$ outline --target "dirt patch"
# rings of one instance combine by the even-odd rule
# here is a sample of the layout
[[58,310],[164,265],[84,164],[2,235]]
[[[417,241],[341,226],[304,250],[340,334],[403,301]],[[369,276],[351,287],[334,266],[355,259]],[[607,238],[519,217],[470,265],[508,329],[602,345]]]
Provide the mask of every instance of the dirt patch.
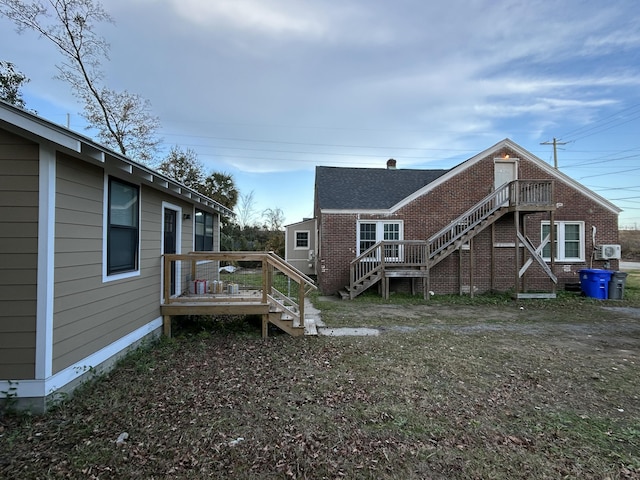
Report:
[[[516,303],[510,306],[411,305],[399,304],[371,305],[345,301],[339,304],[339,308],[331,314],[328,320],[330,326],[337,327],[336,322],[342,322],[342,326],[353,328],[377,329],[382,333],[411,334],[421,332],[447,332],[459,335],[473,335],[490,334],[503,336],[502,344],[508,344],[510,335],[514,338],[513,348],[529,348],[522,344],[522,336],[530,337],[529,342],[543,341],[562,348],[595,352],[617,350],[623,353],[629,351],[640,352],[640,308],[593,305],[586,305],[579,308],[555,310],[546,304]],[[323,301],[334,301],[328,298]]]

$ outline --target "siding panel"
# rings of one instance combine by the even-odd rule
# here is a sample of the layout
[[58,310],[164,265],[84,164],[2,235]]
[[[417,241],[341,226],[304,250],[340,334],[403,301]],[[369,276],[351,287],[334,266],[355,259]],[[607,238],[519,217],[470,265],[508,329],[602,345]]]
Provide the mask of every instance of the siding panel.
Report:
[[35,375],[36,302],[37,288],[37,261],[39,146],[3,130],[0,130],[0,311],[0,379],[32,379]]
[[[102,282],[103,191],[104,185],[104,171],[99,167],[81,163],[71,158],[59,156],[57,172],[55,287],[54,309],[55,313],[53,367],[55,373],[73,364],[160,316],[160,273],[162,200],[179,203],[146,186],[140,187],[141,209],[141,242],[140,275],[116,281]],[[87,207],[83,212],[78,210],[80,206]],[[185,203],[182,208],[192,208]]]

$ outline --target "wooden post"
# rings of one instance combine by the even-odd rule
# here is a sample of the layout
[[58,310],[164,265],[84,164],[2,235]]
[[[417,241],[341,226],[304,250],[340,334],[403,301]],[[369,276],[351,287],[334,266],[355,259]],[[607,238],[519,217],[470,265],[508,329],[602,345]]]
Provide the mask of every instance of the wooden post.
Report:
[[469,281],[470,297],[474,299],[474,259],[475,261],[474,250],[473,237],[469,239]]
[[262,314],[262,338],[264,339],[268,338],[268,322],[269,314]]
[[305,317],[304,319],[305,311],[305,292],[304,285],[303,281],[299,281],[298,297],[299,305],[300,326],[305,327]]
[[[527,214],[522,214],[521,224],[522,236],[527,240],[527,221],[526,223]],[[521,279],[521,288],[523,293],[527,291],[527,279],[526,272],[523,272]],[[522,259],[523,265],[527,258],[526,251],[527,250],[523,249],[523,255]]]
[[171,324],[172,317],[169,315],[164,315],[163,318],[163,333],[165,337],[171,338],[172,334],[172,322]]
[[268,293],[270,292],[271,286],[269,271],[269,264],[265,256],[263,258],[261,263],[262,267],[262,285],[263,283],[262,302],[267,304],[268,298]]
[[172,260],[165,255],[163,255],[164,269],[164,285],[163,283],[164,289],[164,303],[167,304],[171,303],[171,288],[170,284],[171,280],[171,264]]
[[520,291],[519,271],[520,269],[520,250],[519,245],[520,241],[518,235],[520,228],[520,218],[519,211],[516,210],[514,213],[514,225],[515,233],[514,231],[515,246],[514,251],[515,277],[515,281],[514,288],[516,296]]
[[459,295],[462,296],[463,294],[463,276],[462,257],[463,253],[461,245],[458,249],[459,265],[458,264],[459,269],[458,273],[459,283]]
[[491,238],[490,261],[490,288],[492,292],[496,292],[496,276],[495,272],[496,268],[495,263],[496,258],[495,253],[495,222],[491,224]]
[[[550,210],[549,214],[550,220],[550,242],[551,246],[550,250],[551,254],[550,259],[550,267],[552,272],[555,276],[555,254],[554,256],[555,248],[555,234],[554,230],[555,224],[554,226],[555,218],[554,211]],[[550,278],[552,285],[552,293],[556,294],[557,290],[557,284]]]

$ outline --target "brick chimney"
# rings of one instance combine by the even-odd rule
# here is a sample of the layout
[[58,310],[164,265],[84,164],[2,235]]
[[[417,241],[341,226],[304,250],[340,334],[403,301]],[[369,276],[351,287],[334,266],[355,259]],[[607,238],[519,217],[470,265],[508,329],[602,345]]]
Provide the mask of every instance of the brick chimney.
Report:
[[387,162],[387,169],[392,170],[392,169],[394,170],[396,169],[396,165],[397,163],[395,159],[389,159]]

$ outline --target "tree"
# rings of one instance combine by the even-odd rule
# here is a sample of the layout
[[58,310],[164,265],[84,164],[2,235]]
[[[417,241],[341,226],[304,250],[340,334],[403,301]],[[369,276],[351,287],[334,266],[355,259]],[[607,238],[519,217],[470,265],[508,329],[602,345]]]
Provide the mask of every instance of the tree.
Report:
[[281,208],[278,207],[274,208],[269,208],[264,210],[262,214],[263,218],[266,222],[265,226],[268,230],[273,231],[282,231],[283,226],[284,222],[284,214]]
[[174,146],[168,155],[156,169],[160,172],[190,188],[216,201],[231,210],[235,208],[239,194],[232,175],[223,173],[214,172],[208,175],[203,164],[197,157],[196,152],[191,149],[182,150],[179,146]]
[[21,108],[25,108],[25,103],[22,97],[20,90],[23,84],[28,83],[29,79],[25,75],[20,72],[16,71],[12,63],[4,61],[0,61],[0,99]]
[[273,251],[282,257],[285,257],[285,235],[283,231],[284,215],[283,210],[277,207],[275,208],[269,208],[263,211],[263,218],[265,222],[264,228],[268,231],[268,238],[265,246],[267,251]]
[[253,190],[247,194],[241,194],[239,198],[239,204],[236,213],[236,219],[241,229],[244,229],[255,224],[256,222],[256,214],[254,192]]
[[55,45],[64,58],[57,66],[58,72],[57,77],[69,83],[75,96],[84,102],[84,115],[91,128],[96,128],[102,143],[146,163],[151,160],[160,142],[156,135],[159,125],[159,119],[151,115],[149,103],[138,96],[127,92],[116,92],[102,85],[104,75],[100,68],[102,60],[108,59],[109,47],[105,40],[94,31],[97,24],[103,22],[113,23],[112,19],[99,3],[92,0],[47,0],[47,4],[40,1],[26,2],[19,0],[0,0],[0,14],[13,21],[19,33],[31,29]]
[[239,194],[232,175],[226,173],[214,172],[205,178],[203,183],[201,192],[229,209],[234,210],[238,201]]
[[178,146],[174,146],[168,155],[156,169],[160,172],[190,188],[199,191],[202,187],[204,175],[204,168],[202,164],[198,159],[196,153],[190,149],[183,151]]

